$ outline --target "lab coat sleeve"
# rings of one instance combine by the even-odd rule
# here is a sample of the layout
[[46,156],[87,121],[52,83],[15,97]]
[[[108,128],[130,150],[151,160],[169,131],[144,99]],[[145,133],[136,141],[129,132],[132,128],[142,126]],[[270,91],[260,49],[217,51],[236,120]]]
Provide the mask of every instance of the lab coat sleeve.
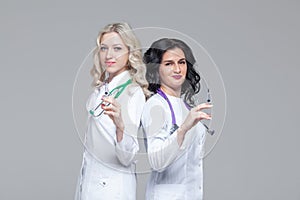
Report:
[[177,130],[170,136],[168,125],[168,119],[167,119],[170,114],[166,112],[165,105],[155,99],[146,103],[142,116],[142,122],[145,135],[147,139],[147,148],[149,163],[152,169],[156,171],[160,172],[170,165],[178,158],[183,154],[186,149],[190,146],[193,141],[195,134],[189,134],[189,130],[185,136],[185,137],[181,146],[180,147],[177,141]]
[[176,159],[181,153],[182,152],[177,142],[177,134],[175,133],[170,136],[171,137],[165,138],[161,137],[161,138],[157,137],[148,139],[148,156],[150,165],[153,170],[161,172],[162,171],[176,160]]
[[128,166],[134,161],[135,154],[136,154],[139,149],[137,138],[138,129],[140,125],[140,120],[142,112],[145,102],[145,97],[141,88],[138,88],[133,94],[130,98],[128,102],[127,107],[122,107],[122,116],[124,123],[125,128],[124,130],[123,139],[119,142],[116,143],[116,149],[115,147],[116,154],[119,160],[123,165]]
[[168,115],[170,114],[166,109],[168,105],[166,105],[153,96],[148,101],[145,105],[142,116],[142,122],[143,128],[147,142],[147,150],[149,163],[152,169],[156,171],[162,171],[174,161],[180,153],[180,148],[177,141],[177,134],[175,131],[171,136],[169,133],[169,128],[170,120]]
[[86,102],[86,111],[89,113],[90,110],[92,110],[95,103],[95,99],[96,99],[99,92],[97,89],[94,89],[94,90],[89,96]]

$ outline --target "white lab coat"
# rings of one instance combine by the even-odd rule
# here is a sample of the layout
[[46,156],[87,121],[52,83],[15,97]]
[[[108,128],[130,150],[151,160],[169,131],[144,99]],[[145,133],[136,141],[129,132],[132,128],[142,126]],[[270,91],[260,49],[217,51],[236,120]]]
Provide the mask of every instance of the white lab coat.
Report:
[[[134,156],[139,149],[136,137],[140,123],[140,118],[145,101],[145,97],[141,88],[135,83],[130,83],[117,99],[121,106],[122,117],[125,125],[125,132],[122,141],[118,143],[116,140],[116,128],[112,121],[107,115],[103,114],[99,117],[94,117],[89,114],[85,142],[85,149],[83,155],[83,162],[78,180],[78,184],[75,199],[78,200],[105,200],[109,199],[130,200],[136,199],[136,181]],[[93,109],[101,102],[101,98],[106,90],[104,85],[100,89],[96,89],[87,102],[87,111]],[[110,91],[117,86],[123,84],[131,77],[128,71],[125,71],[115,77],[107,86]]]
[[[142,123],[145,134],[147,138],[147,148],[149,161],[152,171],[147,185],[146,194],[146,200],[163,200],[167,199],[190,200],[203,200],[203,162],[205,134],[206,130],[202,123],[200,122],[190,130],[186,134],[183,142],[180,148],[177,142],[177,130],[171,136],[169,131],[172,125],[171,113],[167,102],[160,95],[156,94],[146,102],[142,116]],[[179,127],[183,123],[189,111],[184,103],[182,99],[167,95],[172,105],[176,118],[176,123]]]

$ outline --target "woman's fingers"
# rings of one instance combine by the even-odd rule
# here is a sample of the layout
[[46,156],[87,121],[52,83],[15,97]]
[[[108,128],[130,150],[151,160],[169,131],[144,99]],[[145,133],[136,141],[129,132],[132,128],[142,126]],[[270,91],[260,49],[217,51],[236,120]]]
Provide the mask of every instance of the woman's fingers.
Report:
[[124,126],[121,114],[121,105],[113,98],[115,97],[109,96],[104,96],[103,98],[102,96],[103,103],[101,106],[104,111],[104,114],[110,117],[115,125],[117,129],[123,133],[124,129]]
[[199,106],[194,107],[193,111],[195,112],[196,118],[198,120],[206,119],[210,120],[212,118],[211,115],[204,112],[201,110],[208,109],[209,109],[213,107],[213,105],[209,103],[203,103],[201,104],[197,105]]
[[199,112],[199,115],[198,120],[207,119],[207,120],[211,120],[212,119],[211,115],[204,112]]
[[102,99],[104,104],[105,102],[106,106],[107,104],[111,104],[115,106],[119,103],[113,98],[115,97],[111,96],[106,97],[108,96],[103,96]]
[[208,103],[204,103],[200,104],[195,107],[196,111],[198,111],[204,109],[212,108],[214,106],[212,104]]
[[211,115],[202,111],[195,111],[191,113],[191,121],[195,121],[197,122],[203,119],[207,119],[210,120],[212,118]]
[[108,96],[110,97],[102,97],[103,102],[102,107],[102,109],[107,110],[105,109],[109,109],[112,110],[117,111],[118,108],[119,110],[121,106],[120,105],[112,96]]
[[209,120],[213,119],[212,118],[211,115],[200,110],[211,108],[214,105],[212,105],[208,103],[203,103],[191,109],[189,114],[183,124],[184,124],[184,128],[185,126],[187,130],[191,129],[192,127],[200,121],[204,119]]
[[118,110],[118,108],[112,104],[106,104],[108,105],[102,104],[101,108],[105,111],[110,111],[117,112]]
[[103,105],[101,106],[104,111],[104,114],[106,114],[110,116],[111,118],[115,118],[120,116],[121,111],[121,107],[119,103],[111,96],[107,97],[103,97],[102,99],[104,103],[105,104],[101,104]]
[[113,111],[104,111],[104,114],[106,114],[113,118],[117,117],[117,114],[119,114]]

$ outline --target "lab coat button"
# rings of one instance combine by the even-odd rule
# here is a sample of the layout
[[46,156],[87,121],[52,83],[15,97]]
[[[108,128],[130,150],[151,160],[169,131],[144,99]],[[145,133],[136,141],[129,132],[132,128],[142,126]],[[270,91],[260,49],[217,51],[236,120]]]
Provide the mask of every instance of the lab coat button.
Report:
[[100,184],[101,185],[104,187],[108,184],[104,181],[101,181]]

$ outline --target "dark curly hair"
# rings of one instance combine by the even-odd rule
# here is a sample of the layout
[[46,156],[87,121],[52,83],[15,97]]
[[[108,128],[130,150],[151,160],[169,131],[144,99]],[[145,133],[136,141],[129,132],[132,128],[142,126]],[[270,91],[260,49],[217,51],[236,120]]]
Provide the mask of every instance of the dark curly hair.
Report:
[[199,73],[195,69],[196,61],[190,48],[187,44],[180,40],[176,39],[162,38],[152,43],[151,47],[147,50],[144,54],[143,60],[146,65],[147,69],[146,78],[149,83],[149,90],[155,93],[160,86],[159,71],[159,67],[162,61],[163,56],[166,51],[177,48],[181,49],[184,53],[187,64],[187,71],[186,78],[182,86],[181,93],[183,96],[185,102],[190,106],[194,106],[193,94],[194,95],[199,92],[201,87],[200,84],[200,77]]

